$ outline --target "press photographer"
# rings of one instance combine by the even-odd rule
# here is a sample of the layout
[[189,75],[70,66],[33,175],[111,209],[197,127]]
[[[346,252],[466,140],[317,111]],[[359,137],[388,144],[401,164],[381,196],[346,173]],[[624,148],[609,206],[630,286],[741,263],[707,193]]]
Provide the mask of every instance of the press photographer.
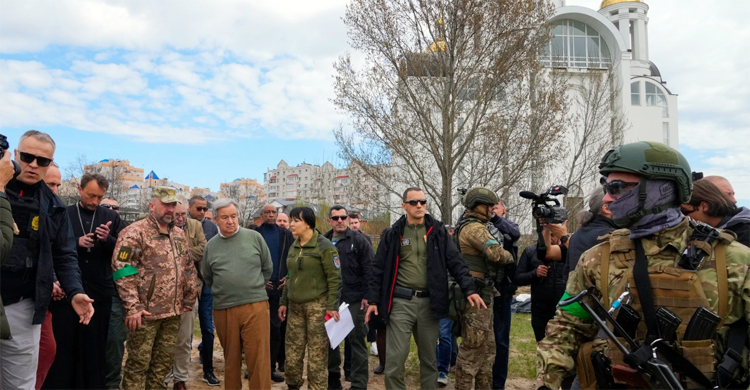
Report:
[[560,186],[553,186],[547,192],[537,195],[527,191],[521,192],[522,197],[533,200],[532,209],[532,216],[536,219],[538,238],[538,242],[526,248],[520,258],[514,279],[514,283],[519,286],[531,285],[532,309],[532,326],[537,342],[545,337],[545,330],[547,322],[554,316],[557,303],[565,292],[565,262],[567,247],[567,212],[553,196],[567,194],[567,188]]

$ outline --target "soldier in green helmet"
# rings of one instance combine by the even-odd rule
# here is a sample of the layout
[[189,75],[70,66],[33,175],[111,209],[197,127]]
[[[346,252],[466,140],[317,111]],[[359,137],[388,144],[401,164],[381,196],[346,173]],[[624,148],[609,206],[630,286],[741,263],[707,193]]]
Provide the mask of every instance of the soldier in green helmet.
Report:
[[[503,272],[503,266],[513,261],[513,255],[503,248],[503,237],[494,225],[488,222],[493,215],[491,210],[500,200],[490,188],[476,187],[467,191],[462,200],[466,210],[455,230],[454,238],[474,280],[477,290],[487,306],[492,308],[494,293],[494,280],[503,279],[497,272]],[[456,379],[455,389],[472,389],[474,382],[476,389],[490,389],[492,385],[492,369],[495,359],[495,342],[492,319],[492,310],[467,307],[461,315],[462,341],[457,358]]]
[[[672,351],[689,363],[672,365],[676,375],[687,388],[705,388],[717,385],[722,388],[746,387],[748,374],[746,341],[750,311],[750,274],[750,249],[735,242],[733,233],[698,225],[681,214],[679,205],[690,199],[692,190],[691,169],[685,158],[677,151],[659,143],[639,142],[620,146],[608,152],[599,165],[606,202],[616,224],[621,228],[603,237],[600,244],[585,252],[570,275],[563,300],[589,289],[606,309],[623,305],[642,316],[634,334],[636,343],[647,348],[670,336],[662,334],[656,309],[667,308],[681,320],[669,344],[647,352],[656,356]],[[607,386],[596,381],[607,380],[617,386],[633,386],[626,376],[611,375],[610,371],[595,370],[594,356],[605,356],[609,360],[608,367],[630,367],[622,352],[601,332],[579,302],[565,306],[558,306],[555,317],[547,325],[546,336],[538,345],[538,379],[542,388],[558,389],[566,373],[575,367],[579,375],[573,388],[591,389]],[[695,339],[686,335],[687,325],[701,306],[717,314],[721,321],[715,334],[704,339]],[[702,248],[704,254],[695,257],[696,248]],[[624,309],[620,308],[613,311],[615,319]],[[643,375],[638,374],[632,378],[643,380]]]

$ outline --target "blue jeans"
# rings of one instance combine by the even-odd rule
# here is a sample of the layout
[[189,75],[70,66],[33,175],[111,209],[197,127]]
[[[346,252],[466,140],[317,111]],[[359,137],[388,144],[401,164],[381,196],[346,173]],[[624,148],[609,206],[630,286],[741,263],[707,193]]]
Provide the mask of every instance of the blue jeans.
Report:
[[438,372],[441,373],[448,374],[451,362],[453,338],[451,333],[452,323],[450,319],[444,318],[439,321],[439,343],[437,346],[437,358]]
[[496,298],[493,305],[494,323],[493,325],[494,329],[496,344],[496,357],[493,369],[493,389],[504,389],[508,371],[509,347],[509,342],[511,322],[511,302],[514,296],[510,293],[503,293],[501,296]]
[[213,372],[213,362],[214,332],[215,328],[212,314],[213,304],[213,297],[209,287],[204,284],[199,299],[199,318],[201,334],[202,338],[200,355],[203,362],[203,371],[207,373],[209,372]]

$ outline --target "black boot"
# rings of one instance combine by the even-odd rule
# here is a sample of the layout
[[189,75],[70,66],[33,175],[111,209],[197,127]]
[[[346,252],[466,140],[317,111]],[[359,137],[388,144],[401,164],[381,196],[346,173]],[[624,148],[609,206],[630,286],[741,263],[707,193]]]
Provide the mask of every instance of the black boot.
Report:
[[277,372],[274,369],[271,374],[271,378],[273,382],[280,383],[285,381],[285,378]]

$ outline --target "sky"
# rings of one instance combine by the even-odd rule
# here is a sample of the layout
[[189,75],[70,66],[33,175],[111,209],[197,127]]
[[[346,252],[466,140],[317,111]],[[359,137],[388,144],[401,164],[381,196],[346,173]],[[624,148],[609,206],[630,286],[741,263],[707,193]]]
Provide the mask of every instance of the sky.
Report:
[[[218,189],[220,183],[243,177],[263,179],[263,173],[283,159],[289,164],[330,162],[342,166],[332,132],[347,120],[333,105],[333,62],[341,55],[351,53],[342,19],[347,1],[336,0],[168,1],[0,1],[0,130],[14,146],[22,133],[31,128],[48,132],[59,143],[55,158],[65,172],[81,155],[91,162],[109,158],[130,160],[131,164],[185,185]],[[741,205],[750,206],[750,154],[745,151],[750,142],[750,85],[744,71],[750,67],[750,27],[743,18],[750,12],[749,2],[710,2],[691,0],[649,0],[649,47],[651,60],[657,64],[672,93],[678,94],[680,148],[696,171],[725,176],[732,182]],[[566,5],[580,5],[598,10],[600,0],[568,0]]]

